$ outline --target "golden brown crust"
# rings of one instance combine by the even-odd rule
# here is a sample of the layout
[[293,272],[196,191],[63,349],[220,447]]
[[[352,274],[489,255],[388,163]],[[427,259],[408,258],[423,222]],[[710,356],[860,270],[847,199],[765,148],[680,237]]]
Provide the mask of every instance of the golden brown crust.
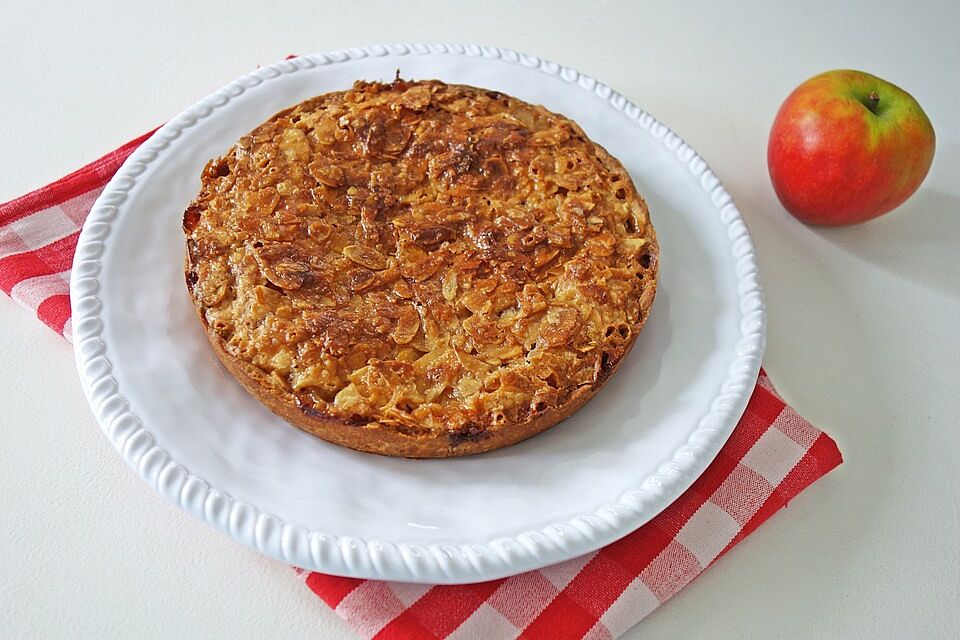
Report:
[[590,399],[619,366],[645,322],[656,291],[658,248],[645,204],[621,165],[568,119],[495,92],[437,82],[396,82],[392,84],[357,83],[352,90],[317,97],[278,114],[205,168],[202,191],[183,215],[187,241],[186,279],[213,348],[229,371],[271,410],[302,429],[331,442],[363,451],[406,457],[450,457],[488,451],[523,440],[563,420]]

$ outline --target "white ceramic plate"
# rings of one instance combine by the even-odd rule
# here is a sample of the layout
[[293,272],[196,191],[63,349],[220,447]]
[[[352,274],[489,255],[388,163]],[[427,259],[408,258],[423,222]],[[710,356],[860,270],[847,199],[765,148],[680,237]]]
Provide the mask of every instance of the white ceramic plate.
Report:
[[[306,56],[264,67],[233,82],[176,117],[134,153],[104,190],[81,233],[71,283],[77,363],[86,394],[105,434],[143,478],[171,500],[241,542],[295,565],[332,574],[448,584],[491,579],[555,563],[592,551],[635,530],[679,496],[707,466],[731,432],[753,389],[765,341],[765,317],[754,249],[737,208],[703,160],[667,128],[608,87],[573,70],[530,56],[500,49],[446,45],[397,45]],[[574,118],[592,138],[621,160],[648,201],[661,244],[661,280],[652,315],[627,361],[591,403],[565,422],[535,438],[500,451],[464,459],[412,461],[358,453],[325,443],[288,425],[247,394],[218,363],[197,320],[183,281],[181,215],[199,187],[199,173],[208,159],[223,153],[242,135],[279,110],[314,95],[349,87],[356,78],[391,80],[398,67],[405,78],[436,78],[500,90]]]

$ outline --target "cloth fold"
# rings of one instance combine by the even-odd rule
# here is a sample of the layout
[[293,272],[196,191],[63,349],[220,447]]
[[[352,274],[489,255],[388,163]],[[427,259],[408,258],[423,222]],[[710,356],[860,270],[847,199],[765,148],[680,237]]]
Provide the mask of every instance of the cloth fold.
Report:
[[[469,585],[419,585],[347,578],[296,570],[307,586],[363,638],[382,640],[455,639],[502,640],[513,638],[560,640],[616,638],[662,604],[811,484],[843,461],[833,439],[801,418],[778,394],[763,370],[746,410],[730,438],[705,472],[679,499],[641,528],[599,551],[553,566],[494,581]],[[0,288],[55,331],[70,340],[69,273],[80,229],[97,196],[127,157],[154,132],[147,133],[55,182],[0,206]]]

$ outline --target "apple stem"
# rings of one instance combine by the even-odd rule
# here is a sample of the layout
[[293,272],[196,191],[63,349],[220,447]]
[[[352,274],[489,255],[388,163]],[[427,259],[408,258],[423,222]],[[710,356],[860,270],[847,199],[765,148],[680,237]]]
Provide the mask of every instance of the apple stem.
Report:
[[880,98],[876,91],[872,91],[869,95],[867,99],[867,104],[865,105],[872,113],[877,114],[877,108]]

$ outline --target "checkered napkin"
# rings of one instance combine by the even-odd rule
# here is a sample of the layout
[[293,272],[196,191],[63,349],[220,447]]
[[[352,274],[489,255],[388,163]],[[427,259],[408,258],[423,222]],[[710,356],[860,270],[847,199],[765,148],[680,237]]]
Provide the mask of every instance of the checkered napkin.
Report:
[[[383,640],[448,639],[496,640],[519,637],[533,639],[608,639],[617,637],[658,607],[817,479],[843,461],[834,441],[802,418],[782,400],[763,371],[741,421],[708,469],[678,500],[640,529],[599,551],[554,566],[480,584],[440,586],[351,579],[297,570],[308,586],[363,638]],[[0,206],[0,287],[58,333],[70,339],[69,272],[81,225],[97,196],[121,164],[150,134],[146,134],[58,181]]]

